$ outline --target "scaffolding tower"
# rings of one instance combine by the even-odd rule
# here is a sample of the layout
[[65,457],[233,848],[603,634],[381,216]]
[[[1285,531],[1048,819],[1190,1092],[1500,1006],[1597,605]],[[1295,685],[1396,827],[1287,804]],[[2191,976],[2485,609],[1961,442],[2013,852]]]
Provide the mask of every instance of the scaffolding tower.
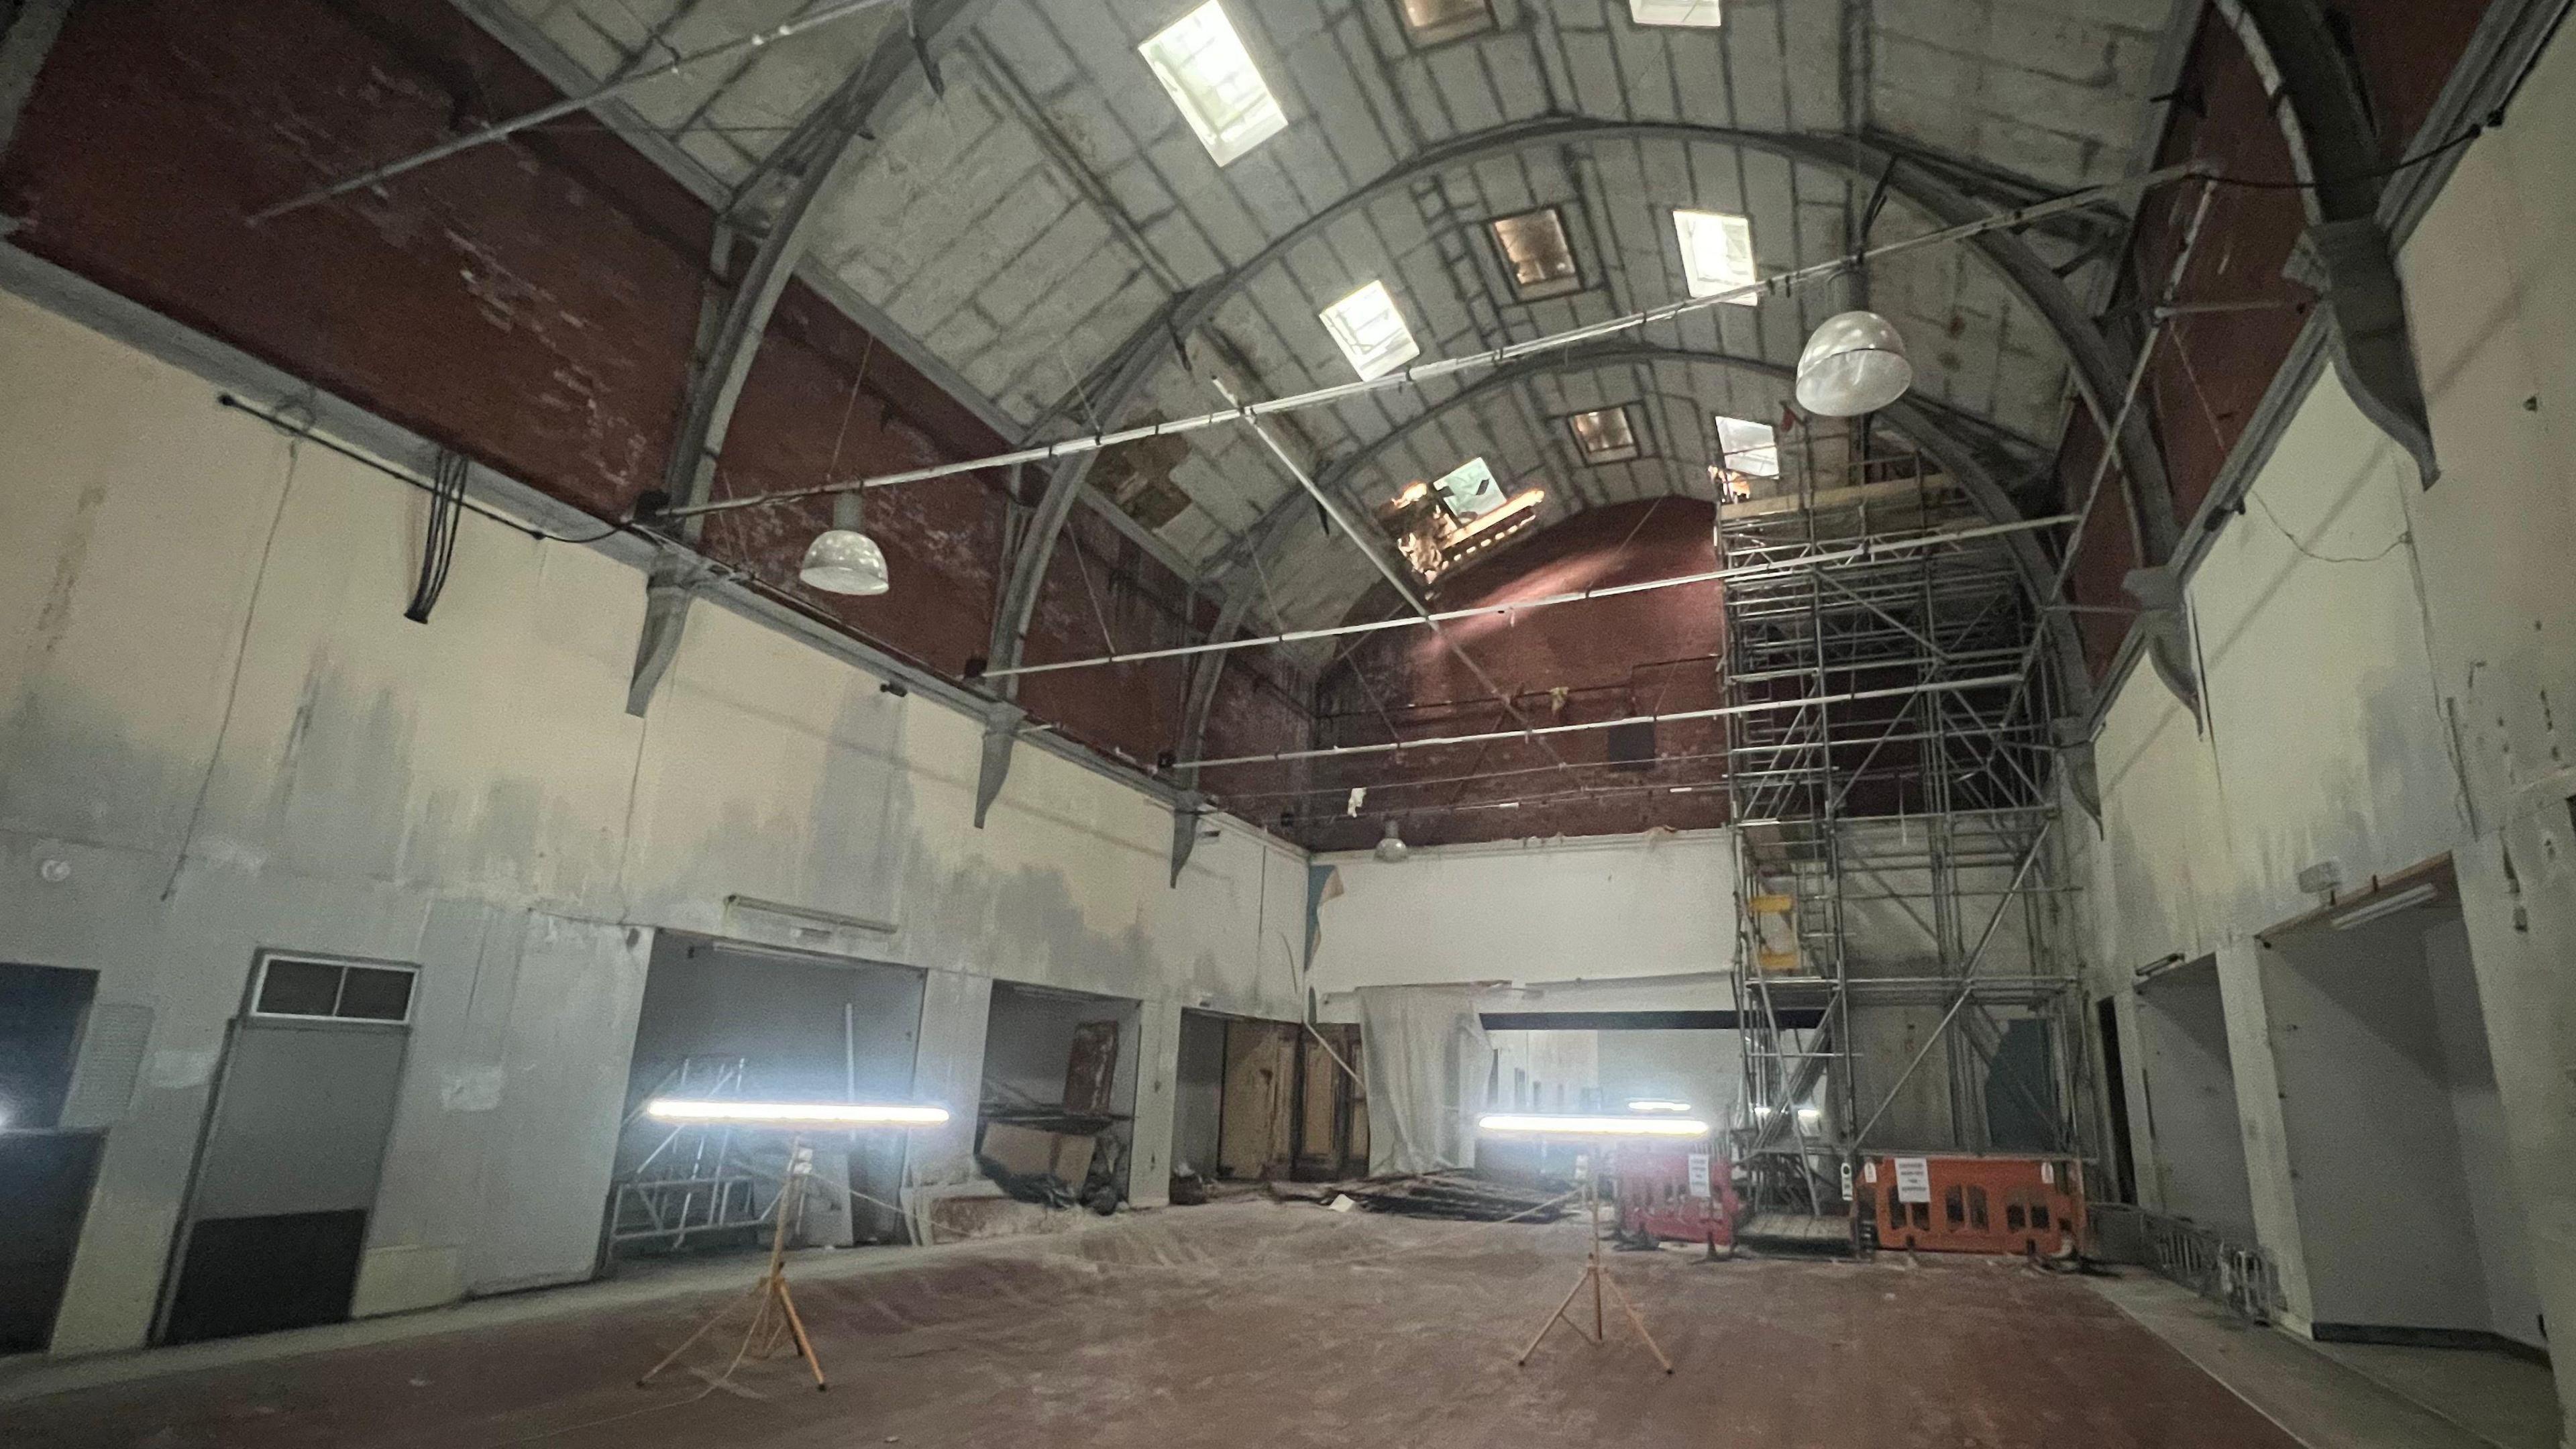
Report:
[[[1949,1141],[1904,1141],[1906,1149],[1983,1150],[1997,1145],[1983,1098],[1997,1081],[2031,1116],[2011,1123],[2019,1139],[2044,1122],[2049,1151],[2073,1148],[2080,1086],[2063,1068],[2084,1058],[2064,1017],[2072,981],[2057,965],[2058,887],[2045,849],[2054,811],[2050,683],[2031,643],[2042,621],[2008,537],[1992,531],[1957,485],[1911,453],[1818,469],[1811,448],[1771,496],[1720,502],[1716,540],[1729,577],[1724,597],[1727,786],[1737,849],[1738,966],[1733,982],[1743,1050],[1742,1091],[1729,1136],[1755,1211],[1829,1218],[1846,1213],[1859,1147],[1910,1086],[1900,1130],[1921,1132],[1944,1088],[1917,1075],[1937,1042],[1966,1044],[1943,1052]],[[2055,1020],[2044,1074],[2002,1045],[2011,1015]],[[1891,1043],[1867,1030],[1873,1017],[1911,1026]]]

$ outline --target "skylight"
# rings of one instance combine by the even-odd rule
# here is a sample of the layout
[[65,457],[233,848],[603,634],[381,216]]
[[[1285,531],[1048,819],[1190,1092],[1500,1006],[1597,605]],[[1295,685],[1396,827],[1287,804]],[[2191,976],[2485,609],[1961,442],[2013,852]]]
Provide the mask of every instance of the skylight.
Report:
[[1589,464],[1605,464],[1635,459],[1642,451],[1625,405],[1572,415],[1567,421],[1580,453]]
[[1142,44],[1138,49],[1219,167],[1229,164],[1287,126],[1286,118],[1231,23],[1220,0],[1209,0]]
[[1775,430],[1768,424],[1719,415],[1714,419],[1723,460],[1722,467],[1729,471],[1753,477],[1778,478],[1780,470]]
[[[1748,218],[1730,214],[1677,209],[1674,214],[1690,296],[1705,297],[1749,285],[1758,280]],[[1726,299],[1731,303],[1756,306],[1759,296],[1750,294]]]
[[1631,19],[1643,26],[1716,27],[1722,23],[1720,0],[1630,0]]
[[1399,0],[1399,10],[1408,33],[1417,44],[1434,44],[1492,28],[1493,20],[1489,0]]
[[1492,232],[1518,295],[1527,301],[1580,289],[1583,283],[1559,212],[1553,206],[1491,222]]
[[1486,460],[1480,457],[1469,460],[1431,485],[1453,514],[1462,521],[1475,519],[1503,504],[1505,497]]
[[1319,316],[1362,381],[1381,376],[1420,356],[1420,348],[1406,326],[1383,282],[1374,280],[1324,310]]

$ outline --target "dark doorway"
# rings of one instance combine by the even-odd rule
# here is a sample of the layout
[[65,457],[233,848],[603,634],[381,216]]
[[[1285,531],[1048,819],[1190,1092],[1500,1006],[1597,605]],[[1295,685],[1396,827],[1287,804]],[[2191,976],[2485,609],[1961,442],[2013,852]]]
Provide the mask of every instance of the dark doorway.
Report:
[[96,979],[91,971],[0,963],[0,1226],[0,1346],[0,1353],[42,1351],[48,1345],[85,1214],[102,1138],[94,1131],[65,1132],[59,1125]]
[[2097,1002],[2097,1022],[2102,1054],[2112,1143],[2115,1200],[2122,1203],[2136,1203],[2136,1182],[2125,1074],[2115,998],[2106,997]]

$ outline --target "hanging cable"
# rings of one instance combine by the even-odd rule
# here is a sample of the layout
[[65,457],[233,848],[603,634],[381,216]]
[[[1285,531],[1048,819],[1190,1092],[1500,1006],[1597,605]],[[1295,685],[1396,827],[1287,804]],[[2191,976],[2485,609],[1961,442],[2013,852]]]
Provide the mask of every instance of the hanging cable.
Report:
[[453,562],[470,463],[461,455],[442,448],[432,471],[430,507],[417,580],[404,616],[412,622],[426,624],[445,587]]
[[[246,402],[228,392],[218,395],[218,405],[256,417],[291,438],[307,442],[362,465],[413,488],[435,493],[437,485],[336,441],[317,431],[314,422],[293,420]],[[463,511],[503,525],[534,540],[585,545],[601,542],[627,529],[623,524],[610,524],[597,533],[579,536],[556,535],[463,498],[459,504]]]

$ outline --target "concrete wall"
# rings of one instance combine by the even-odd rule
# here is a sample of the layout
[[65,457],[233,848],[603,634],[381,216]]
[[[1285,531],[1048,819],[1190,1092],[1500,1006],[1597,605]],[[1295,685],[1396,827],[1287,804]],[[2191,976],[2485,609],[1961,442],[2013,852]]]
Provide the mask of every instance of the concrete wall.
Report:
[[1391,866],[1362,851],[1316,856],[1337,872],[1339,893],[1321,902],[1311,979],[1327,1010],[1348,1019],[1350,991],[1366,986],[1509,981],[1524,989],[1490,995],[1484,1010],[1525,1011],[1724,1008],[1733,1005],[1728,979],[1735,949],[1733,848],[1727,832],[1704,831],[1579,839],[1531,840],[1420,849]]
[[[2334,862],[2348,897],[2372,880],[2448,853],[2454,862],[2505,1142],[2542,1303],[2563,1321],[2576,1314],[2576,982],[2564,969],[2576,948],[2576,592],[2566,588],[2567,558],[2576,557],[2576,441],[2566,417],[2576,386],[2576,185],[2576,48],[2562,36],[2539,58],[2502,125],[2473,143],[2399,253],[2442,476],[2427,490],[2407,457],[2368,423],[2330,369],[2318,376],[2184,592],[2207,708],[2196,721],[2147,670],[2134,673],[2109,707],[2097,745],[2103,812],[2098,838],[2082,844],[2095,990],[2127,991],[2133,970],[2173,952],[2219,955],[2256,1218],[2298,1308],[2303,1184],[2293,1178],[2264,1020],[2270,981],[2252,937],[2324,903],[2297,885],[2303,866]],[[2562,1400],[2576,1403],[2576,1362],[2561,1366]]]
[[[725,610],[701,607],[647,720],[623,710],[644,595],[638,573],[599,554],[466,519],[446,597],[427,626],[402,619],[423,521],[423,498],[389,478],[219,407],[208,383],[23,302],[0,298],[0,857],[0,957],[101,971],[99,1002],[153,1013],[134,1089],[105,1092],[113,1129],[55,1346],[64,1353],[130,1346],[143,1338],[216,1059],[256,949],[270,946],[417,962],[424,970],[403,1102],[359,1298],[366,1311],[392,1310],[588,1272],[653,926],[873,958],[926,970],[918,1093],[973,1103],[992,976],[1141,999],[1137,1183],[1153,1192],[1167,1172],[1169,1083],[1181,1004],[1290,1018],[1300,1007],[1293,933],[1306,905],[1302,855],[1221,817],[1175,889],[1167,883],[1170,816],[1160,805],[1055,755],[1024,748],[985,831],[970,824],[980,731],[973,722]],[[916,1141],[915,1162],[930,1180],[964,1174],[967,1125]],[[757,909],[736,897],[895,923],[891,934],[855,933]]]

